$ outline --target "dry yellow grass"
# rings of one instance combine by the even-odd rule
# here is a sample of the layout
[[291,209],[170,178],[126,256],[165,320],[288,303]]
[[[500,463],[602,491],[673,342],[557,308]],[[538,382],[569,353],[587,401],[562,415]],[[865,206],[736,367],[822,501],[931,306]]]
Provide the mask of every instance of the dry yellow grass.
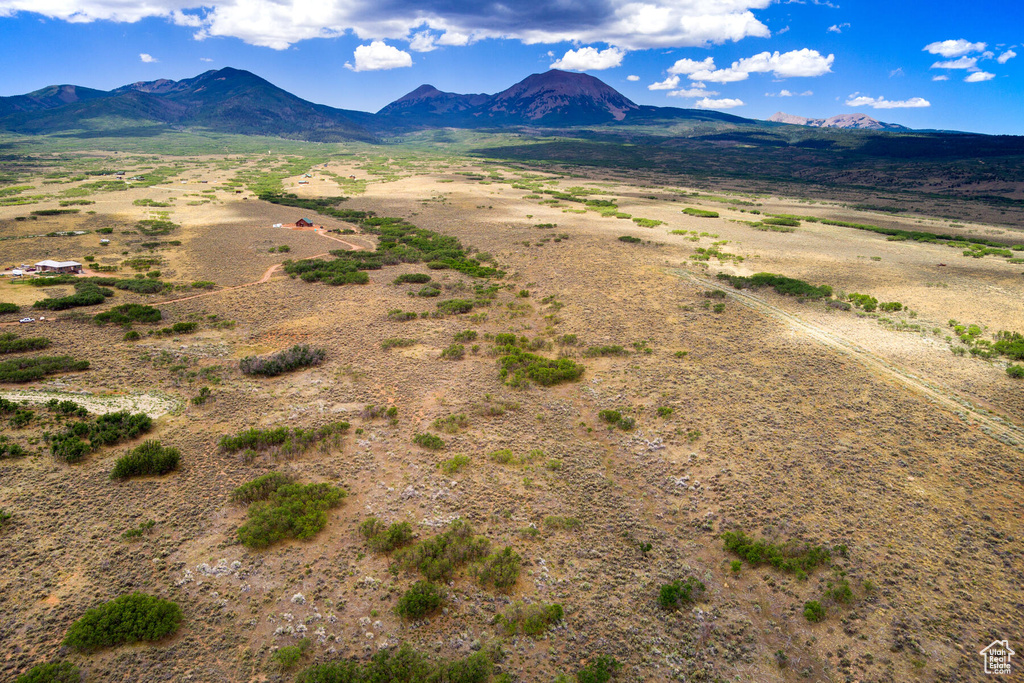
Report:
[[[462,656],[499,635],[492,617],[512,599],[556,601],[566,606],[566,621],[545,640],[506,639],[504,668],[520,680],[549,681],[598,652],[624,661],[623,680],[960,680],[977,679],[979,650],[997,636],[1022,643],[1020,449],[986,435],[977,413],[957,414],[886,369],[911,374],[944,397],[966,401],[1024,425],[1022,392],[997,363],[953,356],[944,340],[947,318],[1018,330],[1023,319],[1021,268],[996,258],[968,259],[945,247],[902,242],[843,228],[805,223],[793,233],[760,232],[728,220],[753,217],[709,203],[695,204],[661,188],[633,187],[605,178],[560,180],[559,188],[585,184],[611,193],[625,213],[666,222],[656,228],[540,204],[506,184],[480,184],[455,173],[478,167],[468,162],[437,172],[420,171],[391,183],[372,182],[346,206],[409,219],[493,255],[509,275],[483,320],[460,316],[391,322],[387,310],[433,311],[436,301],[408,295],[419,287],[391,285],[397,274],[426,269],[406,264],[371,272],[367,286],[326,287],[275,275],[270,282],[162,305],[166,321],[200,320],[195,335],[121,342],[122,330],[67,318],[30,329],[55,341],[50,350],[90,359],[91,370],[36,384],[67,391],[163,393],[185,403],[207,384],[212,400],[159,418],[156,437],[184,453],[179,473],[112,485],[107,474],[124,447],[101,450],[72,468],[42,456],[0,461],[0,504],[16,517],[0,534],[7,571],[0,579],[0,611],[8,633],[4,676],[56,656],[66,627],[95,601],[139,588],[172,598],[186,611],[185,628],[172,640],[155,646],[71,657],[98,680],[153,680],[170,673],[198,680],[268,680],[276,674],[269,652],[306,634],[316,656],[356,656],[405,641],[445,656]],[[527,560],[513,594],[494,593],[459,575],[445,615],[411,626],[390,611],[416,576],[388,572],[388,558],[370,554],[356,528],[368,516],[411,523],[422,538],[460,516],[499,546],[510,544]],[[256,280],[283,257],[268,247],[288,243],[295,259],[337,247],[320,235],[270,228],[297,217],[289,210],[220,191],[216,203],[173,210],[180,247],[166,250],[164,274],[177,283],[200,279],[231,286]],[[233,487],[273,469],[346,486],[351,494],[316,539],[250,552],[235,541],[245,511],[227,500]],[[900,332],[866,318],[759,290],[751,307],[728,298],[722,314],[703,308],[705,286],[679,272],[699,275],[769,271],[908,304],[925,332]],[[848,546],[849,558],[834,557],[854,588],[852,605],[832,605],[823,624],[809,624],[801,614],[805,600],[820,599],[834,570],[821,567],[806,582],[764,566],[732,574],[719,534],[737,527],[756,537]],[[588,368],[578,383],[517,391],[502,385],[484,334],[508,332],[544,339]],[[247,463],[217,450],[219,437],[254,426],[314,426],[341,419],[354,425],[342,448],[278,462],[265,455]],[[329,358],[317,368],[266,379],[240,375],[236,359],[300,343],[326,348]],[[108,221],[127,226],[144,215],[133,199],[168,197],[171,184],[96,201],[96,215],[50,221],[65,228]],[[709,588],[697,610],[668,614],[656,606],[659,585],[692,573]],[[410,439],[436,419],[460,412],[470,420],[439,454],[419,448]],[[772,197],[758,200],[760,211],[862,218],[860,213]],[[544,450],[544,458],[526,466],[499,465],[486,456],[497,448]],[[0,263],[43,258],[36,240],[0,242]],[[465,328],[482,335],[462,361],[442,361],[439,353]],[[743,263],[693,262],[693,249],[719,241]],[[454,272],[432,271],[448,297],[468,295],[474,282]],[[623,410],[638,422],[633,432],[610,429],[596,417],[604,409]],[[398,424],[361,416],[366,404],[397,406]],[[152,534],[131,545],[118,536],[145,519],[157,520]],[[624,357],[585,358],[585,346],[615,344],[630,350]],[[463,472],[445,476],[436,464],[458,452],[472,459]],[[577,517],[580,530],[551,530],[542,521],[549,515]],[[89,251],[92,235],[60,242],[69,258]],[[28,287],[3,284],[0,301],[29,302]],[[684,216],[680,209],[697,204],[723,213],[715,221]],[[416,339],[416,346],[384,351],[379,342],[392,336]],[[822,336],[858,346],[870,363],[825,343]],[[300,192],[336,194],[339,189],[318,178]],[[166,299],[180,294],[143,297],[118,292],[114,302]],[[518,406],[493,417],[484,409],[502,400]],[[668,230],[714,232],[695,243]],[[337,174],[367,176],[354,165],[331,164]],[[582,345],[559,348],[555,338],[575,333]],[[652,242],[637,246],[616,240],[625,233]],[[215,327],[210,316],[236,321],[232,330]],[[32,428],[7,433],[27,443]],[[5,227],[15,214],[0,208]]]

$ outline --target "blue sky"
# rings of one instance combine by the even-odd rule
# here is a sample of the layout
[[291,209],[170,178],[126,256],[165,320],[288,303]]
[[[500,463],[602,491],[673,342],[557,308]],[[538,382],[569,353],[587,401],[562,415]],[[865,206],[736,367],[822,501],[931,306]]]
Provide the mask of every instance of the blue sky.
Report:
[[1024,135],[1024,4],[1019,0],[993,0],[969,5],[961,0],[635,0],[558,0],[542,3],[525,0],[437,0],[428,3],[397,0],[165,0],[0,0],[0,95],[22,94],[50,84],[68,83],[106,89],[141,80],[187,78],[225,65],[250,70],[305,99],[342,108],[374,111],[423,83],[454,92],[498,92],[532,73],[558,68],[589,72],[640,104],[714,109],[763,119],[777,111],[817,118],[856,112],[912,127]]

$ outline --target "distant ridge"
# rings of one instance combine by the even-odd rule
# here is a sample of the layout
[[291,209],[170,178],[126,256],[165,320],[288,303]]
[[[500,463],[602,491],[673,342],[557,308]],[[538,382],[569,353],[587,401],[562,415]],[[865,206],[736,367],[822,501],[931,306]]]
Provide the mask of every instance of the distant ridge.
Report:
[[885,131],[912,130],[902,125],[881,122],[861,113],[845,114],[823,119],[813,119],[789,114],[778,112],[766,120],[772,122],[812,127]]
[[[412,130],[447,128],[490,129],[564,129],[592,127],[641,133],[643,129],[666,131],[720,131],[720,142],[741,137],[734,126],[764,126],[762,122],[712,110],[639,105],[593,75],[557,70],[535,73],[497,94],[463,94],[443,91],[426,83],[373,113],[341,109],[306,101],[247,71],[228,67],[180,80],[161,79],[132,83],[107,91],[66,84],[49,86],[28,94],[0,98],[0,129],[25,134],[44,134],[79,131],[73,134],[151,135],[162,128],[195,129],[237,134],[274,136],[320,142],[351,140],[373,141]],[[778,112],[768,122],[826,128],[879,131],[908,131],[904,126],[880,122],[863,114],[847,114],[824,119],[812,119]]]

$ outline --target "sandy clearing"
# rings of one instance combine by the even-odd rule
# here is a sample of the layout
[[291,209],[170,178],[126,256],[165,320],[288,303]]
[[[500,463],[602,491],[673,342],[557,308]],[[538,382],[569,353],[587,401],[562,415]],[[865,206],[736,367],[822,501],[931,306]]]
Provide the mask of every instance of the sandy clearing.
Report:
[[71,400],[95,414],[103,414],[120,411],[141,412],[155,418],[177,411],[182,407],[182,403],[174,398],[155,394],[139,394],[100,396],[77,393],[45,391],[17,390],[15,391],[0,391],[0,397],[17,402],[26,401],[37,404],[44,403],[52,399]]

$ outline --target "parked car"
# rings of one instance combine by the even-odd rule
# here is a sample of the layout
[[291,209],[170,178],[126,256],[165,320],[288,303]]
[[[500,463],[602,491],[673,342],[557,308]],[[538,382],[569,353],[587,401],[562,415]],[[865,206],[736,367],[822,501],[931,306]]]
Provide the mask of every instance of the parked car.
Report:
[[23,323],[30,323],[35,322],[35,319],[30,317],[25,317],[27,318],[23,318],[18,322]]

